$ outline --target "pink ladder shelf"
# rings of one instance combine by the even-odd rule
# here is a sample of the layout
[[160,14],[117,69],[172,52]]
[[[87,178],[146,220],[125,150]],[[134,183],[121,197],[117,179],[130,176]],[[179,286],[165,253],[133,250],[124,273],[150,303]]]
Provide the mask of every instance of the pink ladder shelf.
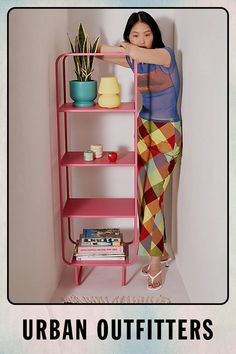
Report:
[[[122,102],[120,106],[112,109],[102,108],[97,104],[91,107],[75,107],[67,99],[66,60],[68,57],[88,55],[89,56],[126,56],[128,53],[112,53],[62,53],[56,60],[56,96],[57,118],[58,154],[59,189],[62,256],[63,260],[66,264],[74,267],[76,284],[80,284],[83,266],[120,266],[122,269],[122,285],[125,285],[126,267],[136,262],[137,254],[130,260],[128,248],[126,244],[126,259],[123,261],[108,261],[104,260],[100,261],[76,261],[73,256],[72,259],[68,260],[65,253],[65,241],[67,237],[74,248],[75,240],[71,236],[71,219],[76,218],[130,218],[134,220],[134,234],[133,243],[136,249],[138,244],[137,227],[138,223],[137,210],[137,105],[137,61],[134,62],[134,102]],[[104,113],[108,112],[121,113],[129,112],[133,114],[134,120],[134,151],[117,151],[118,156],[117,161],[112,163],[108,159],[108,152],[105,151],[102,158],[96,159],[90,162],[84,161],[82,151],[69,151],[68,144],[68,123],[69,115],[76,113]],[[76,166],[81,168],[94,167],[128,167],[134,169],[134,198],[72,198],[69,175],[69,169]],[[62,84],[63,91],[61,99],[59,87]],[[67,219],[67,232],[66,234],[64,224]],[[66,193],[62,193],[65,188]],[[64,168],[65,174],[62,173]]]

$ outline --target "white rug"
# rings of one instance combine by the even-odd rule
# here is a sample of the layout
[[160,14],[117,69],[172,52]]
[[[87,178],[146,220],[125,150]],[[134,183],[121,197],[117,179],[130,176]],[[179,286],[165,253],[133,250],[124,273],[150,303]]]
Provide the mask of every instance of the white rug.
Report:
[[80,296],[71,295],[63,301],[64,303],[81,304],[93,303],[94,304],[102,304],[100,303],[106,304],[110,303],[115,304],[145,304],[149,303],[153,304],[160,303],[171,303],[170,299],[161,295],[157,296],[120,296],[110,297],[104,296],[84,296],[78,297]]

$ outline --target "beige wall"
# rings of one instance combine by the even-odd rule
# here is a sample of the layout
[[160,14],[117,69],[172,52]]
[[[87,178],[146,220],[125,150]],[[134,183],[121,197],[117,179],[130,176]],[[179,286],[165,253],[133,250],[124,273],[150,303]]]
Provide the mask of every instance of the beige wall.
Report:
[[[222,302],[226,301],[227,259],[227,186],[227,78],[227,19],[226,12],[222,10],[210,9],[175,11],[175,50],[181,72],[183,82],[182,103],[182,118],[183,122],[184,146],[178,190],[177,215],[177,226],[174,221],[172,229],[173,237],[176,241],[175,248],[177,263],[188,293],[192,302]],[[174,194],[177,188],[177,181],[175,180]]]
[[54,59],[64,50],[67,43],[65,37],[65,30],[67,26],[67,11],[45,10],[32,10],[13,10],[10,14],[10,33],[9,42],[10,46],[9,67],[10,71],[9,86],[10,90],[9,105],[9,142],[10,178],[9,182],[10,194],[9,204],[10,208],[9,216],[10,228],[9,246],[10,256],[10,299],[14,302],[48,302],[59,281],[62,268],[60,256],[59,239],[57,184],[57,152],[55,122],[55,100]]

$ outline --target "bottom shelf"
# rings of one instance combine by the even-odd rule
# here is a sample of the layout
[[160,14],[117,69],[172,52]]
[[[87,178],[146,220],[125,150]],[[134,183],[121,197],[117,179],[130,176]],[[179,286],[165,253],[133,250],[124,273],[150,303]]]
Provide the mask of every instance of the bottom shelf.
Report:
[[119,262],[111,263],[113,262],[109,262],[103,261],[105,262],[95,262],[97,263],[89,262],[76,262],[72,265],[74,265],[74,271],[75,281],[77,285],[79,285],[84,281],[83,276],[83,267],[86,266],[106,266],[106,265],[110,267],[111,266],[121,266],[121,285],[124,286],[126,285],[126,267],[128,264],[128,262],[127,261]]
[[[72,254],[70,262],[65,259],[63,254],[63,259],[67,265],[73,266],[74,270],[76,284],[79,285],[84,281],[83,275],[85,267],[99,267],[97,266],[121,267],[121,283],[123,287],[126,283],[126,267],[132,265],[136,260],[137,253],[135,247],[129,248],[130,244],[136,245],[136,233],[134,230],[134,236],[132,241],[126,242],[123,237],[123,232],[117,232],[117,229],[112,230],[110,229],[105,230],[100,228],[100,233],[91,229],[85,229],[78,239],[73,243],[73,240],[70,236],[70,240],[73,244]],[[94,234],[98,237],[93,237]],[[130,250],[132,255],[130,256]]]
[[80,267],[85,266],[126,266],[130,264],[128,259],[121,261],[120,260],[114,261],[110,261],[104,260],[96,261],[88,260],[90,261],[85,260],[81,261],[72,260],[72,261],[71,265],[74,266]]

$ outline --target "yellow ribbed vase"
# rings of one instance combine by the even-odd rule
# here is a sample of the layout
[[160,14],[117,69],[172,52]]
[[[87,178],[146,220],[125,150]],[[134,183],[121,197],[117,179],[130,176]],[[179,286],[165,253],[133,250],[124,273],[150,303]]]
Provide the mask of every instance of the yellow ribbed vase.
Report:
[[98,104],[100,107],[109,108],[115,108],[120,106],[120,99],[119,95],[115,94],[101,94],[98,100]]

